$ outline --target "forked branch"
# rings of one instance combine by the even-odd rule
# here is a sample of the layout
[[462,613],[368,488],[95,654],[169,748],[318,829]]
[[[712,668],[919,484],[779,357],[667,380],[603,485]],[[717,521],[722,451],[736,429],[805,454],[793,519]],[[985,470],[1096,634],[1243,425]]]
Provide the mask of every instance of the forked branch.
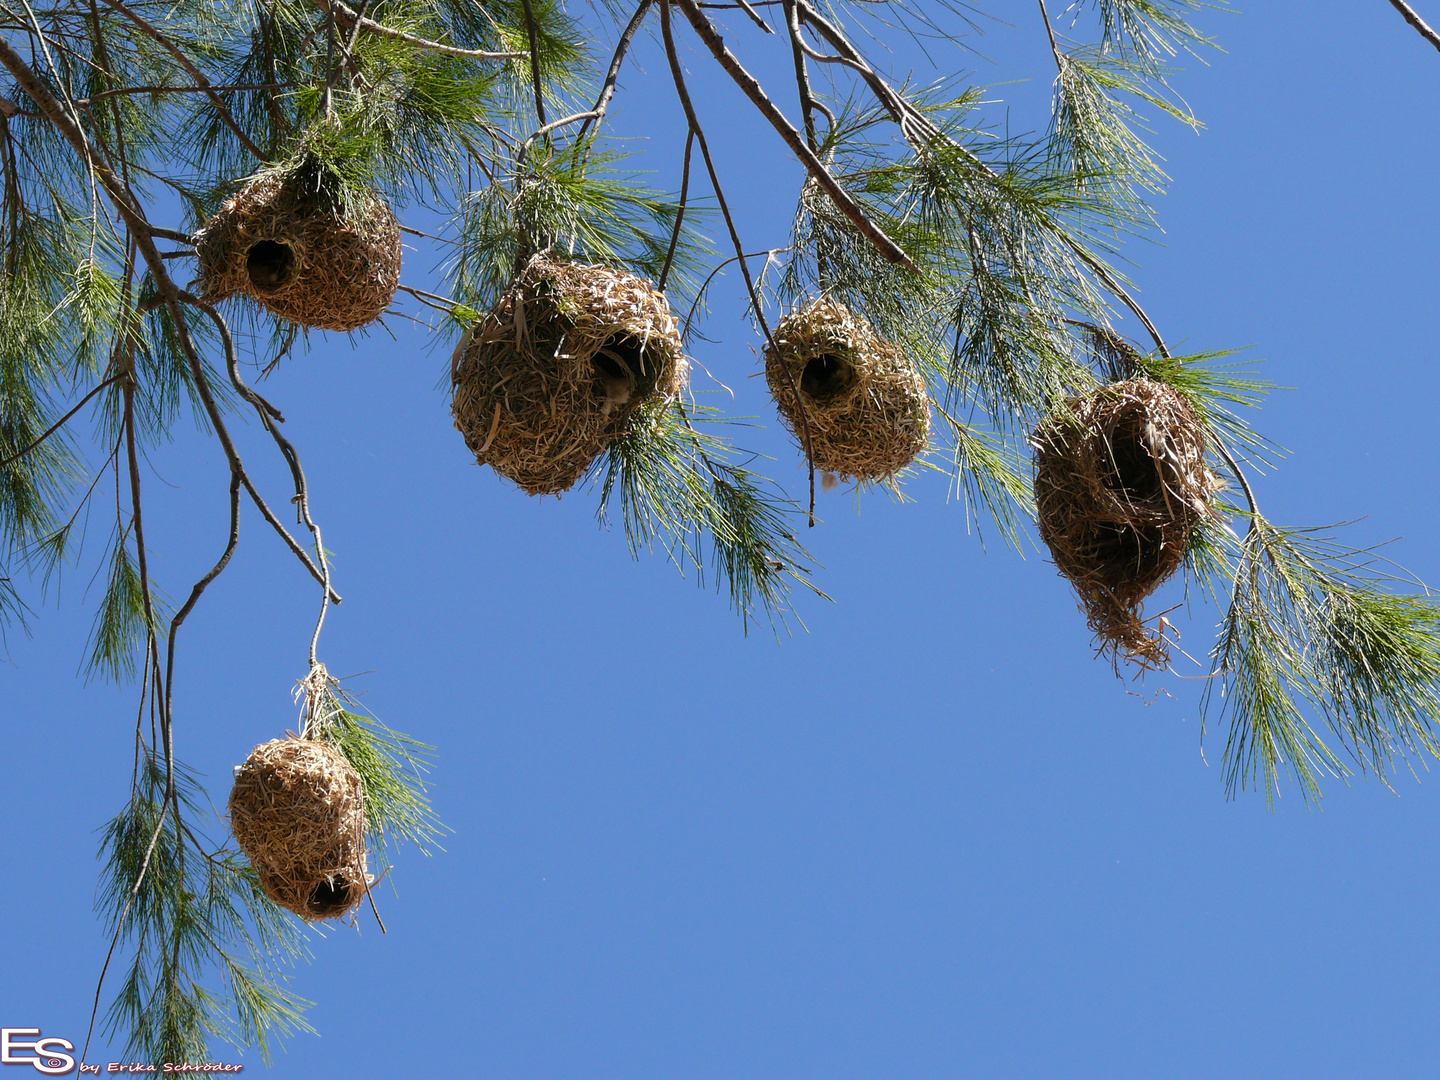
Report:
[[760,84],[738,61],[714,26],[692,0],[674,0],[717,61],[775,129],[814,179],[841,211],[887,260],[913,270],[917,268],[907,253],[866,215],[859,203],[843,188],[811,149],[798,131],[768,97]]

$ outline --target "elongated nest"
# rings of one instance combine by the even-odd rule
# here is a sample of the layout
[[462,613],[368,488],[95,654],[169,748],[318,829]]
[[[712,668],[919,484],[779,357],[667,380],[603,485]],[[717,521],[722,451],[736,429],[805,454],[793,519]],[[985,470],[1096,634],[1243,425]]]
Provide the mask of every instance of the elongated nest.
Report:
[[495,307],[458,345],[452,361],[454,423],[481,465],[488,465],[532,495],[558,494],[571,488],[609,444],[624,434],[632,412],[648,400],[676,398],[685,386],[688,370],[678,326],[666,298],[650,282],[623,271],[556,260],[543,253],[532,258]]
[[352,197],[349,214],[302,172],[287,175],[265,174],[251,181],[198,231],[196,238],[202,293],[211,302],[236,294],[250,295],[273,314],[311,328],[348,332],[371,323],[387,309],[399,285],[401,261],[400,228],[389,206],[377,192]]
[[1168,665],[1168,649],[1162,631],[1149,628],[1141,620],[1142,602],[1181,567],[1190,536],[1210,511],[1209,499],[1222,485],[1206,464],[1207,442],[1203,424],[1185,398],[1171,388],[1146,378],[1113,383],[1083,396],[1070,398],[1041,424],[1032,437],[1036,473],[1034,487],[1040,531],[1061,573],[1074,584],[1093,630],[1104,647],[1146,668]]
[[266,895],[279,905],[310,921],[341,917],[363,902],[371,881],[366,868],[364,803],[360,776],[338,749],[326,743],[290,737],[259,745],[237,770],[229,802],[230,825],[240,846],[256,870]]
[[[877,480],[887,478],[912,462],[928,445],[930,406],[924,378],[898,345],[880,338],[868,322],[838,303],[822,300],[795,310],[780,320],[773,334],[776,349],[767,344],[765,358],[766,382],[786,425],[803,448],[806,422],[815,467],[848,479]],[[804,405],[804,420],[795,397],[797,388]]]

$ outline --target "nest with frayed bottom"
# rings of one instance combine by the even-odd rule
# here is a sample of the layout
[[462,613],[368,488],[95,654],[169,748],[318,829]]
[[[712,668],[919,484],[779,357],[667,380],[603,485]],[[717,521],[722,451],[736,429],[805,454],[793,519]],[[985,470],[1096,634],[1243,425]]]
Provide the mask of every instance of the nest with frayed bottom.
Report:
[[606,447],[624,434],[632,411],[648,400],[677,398],[685,386],[688,370],[678,326],[666,298],[646,280],[620,270],[553,260],[543,253],[533,257],[494,308],[458,345],[452,361],[454,423],[478,460],[533,495],[559,494],[574,485]]
[[1211,512],[1209,500],[1221,485],[1206,463],[1207,441],[1204,426],[1186,398],[1168,386],[1145,378],[1110,384],[1083,396],[1071,398],[1048,416],[1032,436],[1035,467],[1034,491],[1040,531],[1061,573],[1075,586],[1092,628],[1104,647],[1146,668],[1166,666],[1170,658],[1163,631],[1149,629],[1140,618],[1143,601],[1180,568],[1192,533]]
[[[887,478],[911,463],[929,444],[930,406],[924,377],[898,346],[879,337],[869,323],[838,303],[822,300],[798,309],[781,319],[773,333],[775,348],[767,344],[765,358],[767,384],[785,423],[803,447],[807,425],[814,467],[848,479],[875,480]],[[796,388],[803,402],[804,419],[796,399]]]
[[290,736],[257,746],[243,765],[238,768],[229,801],[229,817],[236,840],[256,870],[265,894],[276,903],[310,921],[341,917],[361,904],[372,882],[366,868],[364,800],[360,775],[338,749],[327,743]]
[[348,332],[373,322],[387,309],[399,285],[401,261],[400,228],[387,202],[375,191],[352,196],[348,210],[303,168],[286,174],[268,173],[253,179],[195,234],[203,297],[212,303],[238,293],[251,296],[273,314],[311,328]]

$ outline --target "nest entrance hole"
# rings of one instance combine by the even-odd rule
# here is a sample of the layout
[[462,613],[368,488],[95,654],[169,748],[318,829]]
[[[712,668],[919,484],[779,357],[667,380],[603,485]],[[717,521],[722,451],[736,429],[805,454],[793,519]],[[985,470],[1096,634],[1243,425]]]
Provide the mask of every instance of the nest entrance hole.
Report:
[[1152,427],[1143,413],[1136,411],[1122,419],[1111,432],[1107,441],[1108,467],[1104,469],[1101,478],[1106,487],[1123,495],[1133,502],[1149,502],[1160,499],[1167,485],[1167,479],[1154,455],[1147,429]]
[[342,914],[350,910],[358,900],[353,894],[353,886],[346,876],[338,875],[335,879],[322,881],[312,889],[307,899],[307,905],[312,913],[322,919]]
[[613,380],[623,380],[638,386],[645,377],[646,369],[644,346],[640,340],[628,334],[619,334],[606,339],[595,355],[593,363],[602,377]]
[[841,356],[833,353],[823,353],[812,358],[805,364],[800,381],[800,389],[808,397],[818,402],[830,401],[847,392],[857,381],[858,375],[853,363]]
[[595,374],[595,395],[604,402],[602,408],[607,417],[614,410],[628,405],[631,401],[654,388],[655,371],[647,371],[646,354],[643,341],[631,334],[614,334],[603,342],[592,357]]
[[295,268],[295,260],[293,250],[288,244],[273,240],[261,240],[250,246],[246,256],[246,273],[253,287],[260,292],[274,291],[287,283],[293,275]]

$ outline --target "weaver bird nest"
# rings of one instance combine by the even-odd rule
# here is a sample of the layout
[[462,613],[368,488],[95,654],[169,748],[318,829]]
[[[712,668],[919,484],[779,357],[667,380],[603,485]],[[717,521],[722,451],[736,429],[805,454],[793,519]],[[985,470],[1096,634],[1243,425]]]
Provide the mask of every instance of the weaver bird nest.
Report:
[[[912,462],[928,445],[930,406],[924,377],[898,346],[879,337],[869,323],[838,303],[822,300],[798,309],[781,319],[773,334],[775,348],[767,344],[765,358],[767,384],[784,422],[804,448],[806,424],[814,466],[847,479],[886,479]],[[795,390],[803,402],[803,420]]]
[[371,323],[385,311],[399,286],[401,258],[400,228],[390,208],[380,195],[371,191],[351,197],[349,211],[327,194],[305,169],[285,174],[264,174],[251,181],[196,233],[196,243],[204,298],[213,302],[238,293],[250,296],[275,315],[312,328],[347,332]]
[[1042,422],[1032,438],[1036,474],[1034,488],[1040,531],[1061,573],[1074,584],[1093,630],[1104,646],[1147,668],[1166,666],[1169,652],[1162,631],[1149,630],[1140,618],[1142,602],[1181,567],[1189,538],[1210,511],[1209,499],[1222,486],[1206,462],[1207,442],[1203,423],[1183,396],[1163,384],[1143,378],[1114,383],[1067,401]]
[[265,893],[277,904],[311,921],[343,916],[361,903],[371,883],[366,867],[364,806],[361,777],[340,751],[328,743],[290,737],[258,745],[237,772],[229,801],[230,823],[237,841],[257,872]]
[[679,397],[689,372],[677,323],[665,297],[648,281],[617,269],[557,261],[542,254],[534,256],[490,313],[460,341],[452,361],[454,423],[481,465],[488,465],[532,495],[558,494],[573,486],[607,446],[624,434],[631,413],[646,401]]

